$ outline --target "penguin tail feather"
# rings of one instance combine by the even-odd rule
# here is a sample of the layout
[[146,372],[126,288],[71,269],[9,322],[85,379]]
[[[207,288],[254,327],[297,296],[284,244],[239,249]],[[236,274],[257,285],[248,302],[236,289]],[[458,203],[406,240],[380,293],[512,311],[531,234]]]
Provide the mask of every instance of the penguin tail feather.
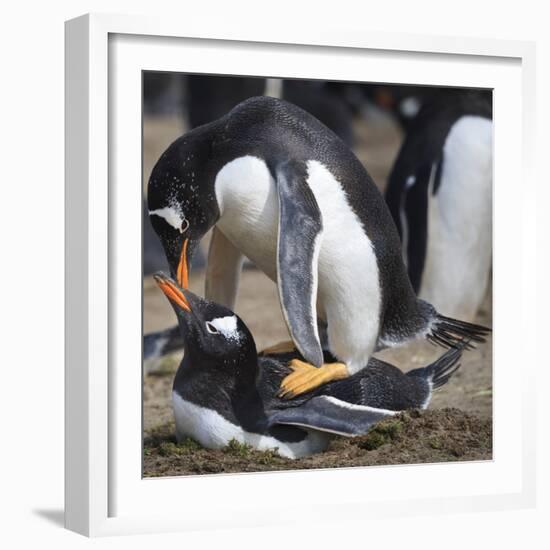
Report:
[[486,336],[491,332],[490,328],[484,326],[463,321],[438,314],[427,335],[427,339],[433,344],[448,348],[474,349],[476,343],[482,343],[486,342]]
[[436,389],[446,384],[448,381],[456,372],[461,366],[460,361],[462,354],[463,348],[455,348],[449,350],[439,359],[430,365],[432,389]]
[[407,376],[420,377],[431,383],[432,390],[439,388],[447,383],[460,367],[460,360],[464,349],[469,342],[463,341],[459,347],[452,348],[447,351],[439,358],[428,366],[412,370],[407,373]]

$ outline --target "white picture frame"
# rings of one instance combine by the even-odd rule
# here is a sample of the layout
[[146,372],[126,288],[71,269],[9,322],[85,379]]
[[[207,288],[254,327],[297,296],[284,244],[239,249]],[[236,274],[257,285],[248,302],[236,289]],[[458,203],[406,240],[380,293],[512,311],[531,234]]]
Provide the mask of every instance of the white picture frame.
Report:
[[[532,43],[482,39],[404,35],[341,29],[302,28],[299,34],[291,29],[253,28],[244,32],[212,21],[189,24],[167,18],[103,15],[88,15],[66,22],[66,528],[91,536],[290,523],[299,515],[302,521],[359,520],[368,513],[370,517],[527,507],[535,504],[535,435],[529,418],[535,414],[534,350],[516,336],[528,333],[527,319],[535,317],[527,273],[534,268],[535,252],[526,235],[534,223],[535,197],[531,151],[534,134],[535,49]],[[141,251],[141,157],[141,96],[141,70],[195,72],[487,87],[494,88],[495,145],[494,186],[494,459],[488,462],[225,475],[153,479],[141,479]],[[288,504],[289,491],[300,491],[300,499]],[[515,225],[508,223],[513,208]],[[522,363],[521,373],[513,366]]]

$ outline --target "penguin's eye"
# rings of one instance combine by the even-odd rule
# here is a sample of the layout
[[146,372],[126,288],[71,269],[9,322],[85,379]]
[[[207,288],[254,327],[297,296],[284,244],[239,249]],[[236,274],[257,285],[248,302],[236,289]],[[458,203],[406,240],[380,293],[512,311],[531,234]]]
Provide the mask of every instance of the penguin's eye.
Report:
[[206,324],[207,331],[212,334],[219,334],[219,332],[217,329],[211,322],[207,321]]
[[188,230],[189,226],[190,225],[188,220],[187,219],[183,219],[179,230],[181,235],[182,234],[184,233]]

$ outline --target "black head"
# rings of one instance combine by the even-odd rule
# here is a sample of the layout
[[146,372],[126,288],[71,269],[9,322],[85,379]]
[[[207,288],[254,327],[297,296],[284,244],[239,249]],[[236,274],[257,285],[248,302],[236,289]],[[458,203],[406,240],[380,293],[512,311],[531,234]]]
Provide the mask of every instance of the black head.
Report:
[[177,140],[164,152],[157,162],[150,176],[147,194],[149,217],[151,223],[163,246],[171,272],[181,286],[187,288],[188,272],[194,252],[199,242],[209,229],[213,227],[219,217],[219,212],[214,189],[214,178],[209,171],[210,143],[207,132],[199,128]]
[[200,368],[206,366],[223,369],[226,375],[234,374],[241,376],[247,368],[253,375],[257,366],[257,354],[254,339],[244,322],[232,311],[227,308],[199,297],[187,289],[181,288],[175,281],[161,273],[156,273],[155,279],[158,285],[169,300],[175,311],[184,341],[185,351],[185,356]]

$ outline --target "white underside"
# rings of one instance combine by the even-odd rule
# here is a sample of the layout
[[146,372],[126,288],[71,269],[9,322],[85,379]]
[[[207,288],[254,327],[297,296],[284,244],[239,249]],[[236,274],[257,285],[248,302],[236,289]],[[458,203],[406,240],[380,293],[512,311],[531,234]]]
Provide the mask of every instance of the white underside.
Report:
[[428,238],[426,259],[419,296],[434,305],[441,314],[466,320],[473,319],[486,294],[492,258],[492,121],[474,116],[464,116],[453,125],[445,143],[443,167],[440,185],[435,196],[429,190],[428,217]]
[[[322,214],[324,228],[319,247],[317,313],[327,321],[329,345],[333,354],[347,365],[351,374],[366,366],[378,338],[381,296],[378,278],[378,267],[372,245],[357,217],[350,207],[341,186],[324,165],[316,161],[308,161],[308,183],[314,194]],[[216,180],[216,194],[221,214],[217,226],[232,243],[273,281],[277,280],[276,258],[278,227],[278,197],[275,183],[264,161],[251,155],[232,160],[218,174]]]
[[187,437],[191,437],[206,448],[213,449],[223,448],[232,440],[247,444],[260,451],[275,450],[282,456],[293,459],[324,451],[328,445],[330,436],[324,433],[312,430],[307,430],[307,436],[303,441],[296,443],[283,443],[272,437],[248,432],[226,419],[216,411],[202,407],[185,400],[174,391],[172,397],[176,428],[176,437],[178,442]]

